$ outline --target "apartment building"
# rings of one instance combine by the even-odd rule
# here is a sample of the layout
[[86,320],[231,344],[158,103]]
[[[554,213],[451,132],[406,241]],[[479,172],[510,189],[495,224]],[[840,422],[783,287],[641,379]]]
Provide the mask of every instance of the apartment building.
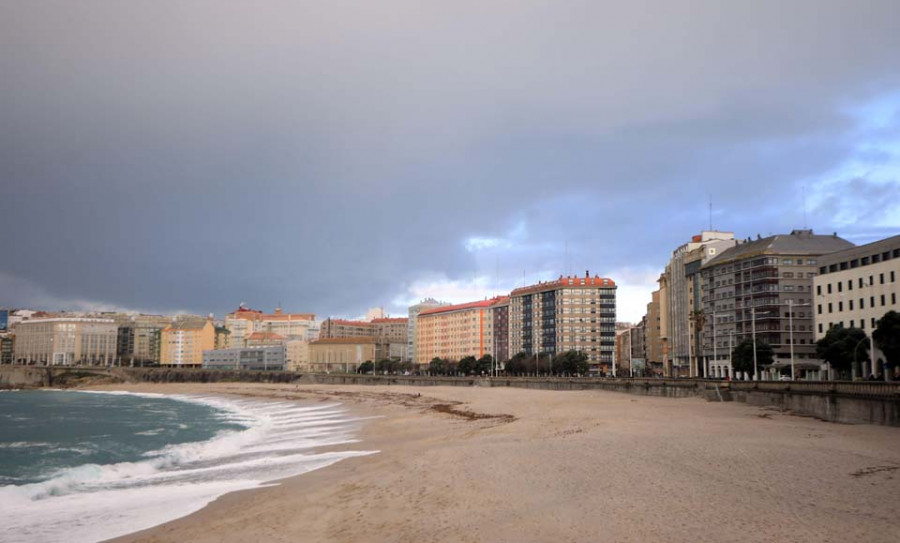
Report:
[[693,236],[691,240],[675,249],[665,271],[668,316],[666,320],[669,328],[666,333],[669,355],[673,366],[671,375],[697,377],[703,374],[700,364],[699,333],[702,328],[702,322],[698,322],[696,318],[702,309],[701,294],[701,267],[712,258],[736,244],[733,232],[709,230]]
[[510,297],[501,295],[491,307],[492,314],[493,334],[493,352],[497,361],[501,363],[506,361],[510,358],[509,345],[509,315]]
[[556,354],[569,351],[579,351],[585,353],[593,373],[612,371],[613,359],[615,355],[616,285],[612,279],[592,276],[587,271],[584,277],[572,276],[515,289],[510,293],[509,326],[509,345],[511,354],[522,352],[530,355],[538,353]]
[[320,332],[318,339],[353,338],[356,337],[375,337],[376,330],[374,325],[370,322],[328,318],[321,323]]
[[116,322],[111,319],[72,317],[59,317],[57,318],[33,318],[19,322],[15,329],[14,355],[15,363],[45,365],[112,365],[116,362],[117,330]]
[[135,315],[117,314],[113,319],[118,326],[117,341],[117,356],[121,364],[133,365],[157,364],[160,358],[161,331],[172,322],[172,318],[158,315]]
[[819,260],[825,255],[853,247],[852,243],[835,235],[815,235],[811,229],[793,230],[789,235],[776,235],[754,240],[748,239],[710,259],[703,267],[703,353],[711,377],[733,376],[730,364],[731,349],[742,341],[753,337],[772,346],[776,359],[769,373],[773,376],[791,365],[792,358],[801,375],[817,376],[821,365],[815,354],[813,279],[819,271]]
[[420,311],[451,305],[445,302],[440,302],[432,298],[427,298],[417,304],[413,305],[408,308],[407,337],[407,342],[408,356],[409,360],[416,361],[416,333],[417,317]]
[[202,367],[204,351],[213,350],[215,345],[215,328],[211,319],[186,318],[175,322],[163,329],[161,333],[160,365],[165,366],[190,367]]
[[667,362],[667,355],[668,351],[666,338],[663,331],[667,328],[667,312],[663,305],[666,299],[662,288],[651,292],[651,302],[647,304],[647,312],[644,318],[645,327],[644,335],[647,370],[656,375],[671,375]]
[[421,368],[427,366],[433,358],[439,358],[456,361],[469,356],[480,358],[488,354],[494,355],[493,305],[503,303],[502,296],[481,301],[433,308],[420,311],[417,317],[416,332],[416,364]]
[[241,305],[238,309],[226,315],[225,326],[229,333],[228,338],[228,347],[233,348],[247,346],[251,335],[259,332],[274,333],[292,339],[308,339],[309,330],[315,326],[315,315],[311,313],[284,313],[281,307],[276,308],[273,313],[265,313],[261,311],[248,308]]
[[[818,274],[813,280],[815,295],[815,340],[822,339],[830,328],[837,325],[864,330],[867,335],[871,335],[881,317],[889,311],[900,311],[900,235],[825,255],[818,259]],[[878,374],[883,372],[883,366],[877,362],[885,357],[876,347],[866,374]]]

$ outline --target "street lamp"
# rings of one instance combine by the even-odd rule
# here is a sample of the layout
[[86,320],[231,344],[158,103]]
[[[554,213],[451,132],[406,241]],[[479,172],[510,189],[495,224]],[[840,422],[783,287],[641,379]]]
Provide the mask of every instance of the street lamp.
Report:
[[[875,358],[874,341],[874,326],[872,326],[869,334],[870,346],[870,361],[871,373],[873,376],[877,374],[877,363]],[[871,289],[874,288],[874,283],[871,278],[868,282],[865,279],[861,278],[865,285]],[[887,380],[887,368],[885,368],[885,380]],[[874,309],[874,305],[872,305],[870,309]],[[869,297],[871,301],[874,297]]]
[[796,306],[793,305],[793,300],[788,298],[787,303],[789,310],[789,339],[790,347],[791,369],[791,379],[796,380],[795,370],[794,351],[793,328],[792,321],[793,311],[793,307],[811,307],[811,304],[799,304]]
[[756,340],[755,315],[755,307],[751,306],[751,314],[752,336],[753,357],[754,371],[753,380],[759,380],[758,375],[757,351]]

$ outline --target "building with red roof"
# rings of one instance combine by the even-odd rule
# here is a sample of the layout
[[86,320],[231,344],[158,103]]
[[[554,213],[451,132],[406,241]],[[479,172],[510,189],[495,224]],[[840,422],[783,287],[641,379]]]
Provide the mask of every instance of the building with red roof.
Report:
[[510,294],[509,319],[509,345],[511,354],[522,352],[530,355],[547,353],[553,355],[569,351],[583,352],[587,356],[592,372],[611,371],[616,344],[615,332],[616,314],[616,284],[612,279],[592,276],[587,271],[585,276],[561,276],[556,280],[538,283],[513,290]]
[[416,325],[415,363],[421,367],[426,366],[433,358],[439,358],[456,361],[469,356],[480,358],[488,354],[495,354],[493,306],[503,303],[502,296],[481,301],[423,309],[418,313]]

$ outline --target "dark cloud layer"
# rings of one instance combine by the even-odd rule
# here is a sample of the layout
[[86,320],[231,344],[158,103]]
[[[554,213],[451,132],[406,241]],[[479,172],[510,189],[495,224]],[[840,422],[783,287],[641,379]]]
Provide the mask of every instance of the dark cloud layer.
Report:
[[[90,300],[123,307],[222,313],[239,302],[347,315],[404,298],[413,282],[436,274],[460,282],[480,274],[520,275],[523,268],[548,271],[575,262],[603,272],[661,266],[673,248],[708,224],[707,197],[714,199],[714,225],[743,235],[783,231],[802,225],[803,186],[811,199],[807,220],[814,228],[867,238],[900,227],[897,207],[881,206],[877,220],[857,202],[834,196],[843,166],[863,156],[875,171],[897,157],[862,146],[870,140],[897,149],[897,135],[861,128],[867,120],[855,109],[900,93],[900,4],[884,2],[586,2],[165,2],[7,2],[0,7],[0,226],[8,235],[0,265],[0,304],[36,304],[46,300]],[[899,185],[852,171],[853,195],[897,200]],[[521,223],[527,234],[494,251],[491,263],[464,248],[469,237],[504,238]],[[560,254],[566,240],[572,249],[568,260]]]

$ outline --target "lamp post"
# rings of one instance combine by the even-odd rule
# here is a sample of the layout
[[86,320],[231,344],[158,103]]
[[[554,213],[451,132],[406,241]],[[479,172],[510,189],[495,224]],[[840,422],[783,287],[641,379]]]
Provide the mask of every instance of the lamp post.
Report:
[[[870,346],[870,360],[871,374],[876,376],[877,372],[877,363],[875,358],[874,349],[874,326],[870,326],[871,330],[869,334]],[[865,285],[871,289],[874,289],[874,283],[872,279],[866,282],[864,278],[863,280]],[[887,368],[885,368],[885,380],[887,380]],[[874,298],[870,297],[870,301]],[[871,290],[870,291],[870,296],[871,296]],[[874,305],[871,307],[874,308]]]
[[755,307],[751,307],[751,317],[752,335],[753,359],[754,371],[753,380],[759,380],[758,375],[757,351],[756,342],[755,314]]
[[811,307],[811,304],[801,304],[793,305],[793,299],[788,299],[787,303],[789,310],[789,338],[790,348],[791,370],[791,379],[796,380],[795,368],[794,351],[793,328],[792,320],[794,307]]
[[[860,344],[868,338],[864,337],[858,341],[854,348],[854,365],[853,363],[854,372],[857,365],[857,350]],[[874,353],[870,352],[870,358],[874,358]]]

